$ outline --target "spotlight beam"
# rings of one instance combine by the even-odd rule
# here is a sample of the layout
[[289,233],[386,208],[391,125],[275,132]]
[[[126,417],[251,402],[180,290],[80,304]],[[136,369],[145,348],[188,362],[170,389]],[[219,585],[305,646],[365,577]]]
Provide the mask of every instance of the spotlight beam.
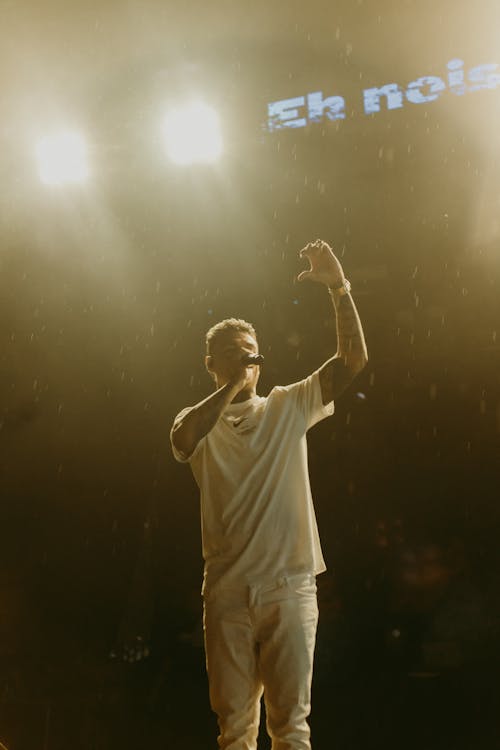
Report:
[[183,107],[169,111],[164,120],[164,135],[167,154],[171,161],[178,164],[213,163],[219,158],[222,152],[222,138],[218,114],[213,109],[202,102],[191,102]]
[[77,132],[63,131],[40,139],[36,147],[36,155],[38,166],[39,177],[44,184],[52,186],[80,183],[84,182],[89,174],[87,159],[87,148],[84,138]]

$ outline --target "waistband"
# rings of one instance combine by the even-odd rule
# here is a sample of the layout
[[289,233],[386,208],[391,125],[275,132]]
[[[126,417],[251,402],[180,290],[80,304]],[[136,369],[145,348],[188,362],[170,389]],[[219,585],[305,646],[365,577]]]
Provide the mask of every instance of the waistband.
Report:
[[248,602],[248,606],[253,606],[259,603],[264,595],[279,591],[288,592],[296,591],[304,586],[311,586],[316,584],[316,575],[313,573],[299,573],[301,574],[283,575],[272,581],[235,584],[226,584],[223,582],[217,582],[211,586],[207,586],[205,580],[202,591],[202,594],[205,599],[212,599],[213,597],[226,596],[233,597],[240,600]]

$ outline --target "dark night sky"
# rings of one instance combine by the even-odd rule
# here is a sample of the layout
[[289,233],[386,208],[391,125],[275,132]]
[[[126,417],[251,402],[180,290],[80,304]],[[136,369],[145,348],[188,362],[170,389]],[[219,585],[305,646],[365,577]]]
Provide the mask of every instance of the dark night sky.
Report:
[[[499,347],[500,183],[498,176],[500,88],[455,97],[447,91],[438,101],[366,117],[362,111],[362,89],[392,81],[403,85],[423,75],[445,75],[447,61],[459,56],[468,67],[500,60],[498,2],[450,3],[446,0],[362,2],[101,2],[0,2],[1,193],[0,304],[0,489],[4,533],[3,562],[6,576],[21,576],[61,621],[105,623],[104,638],[111,637],[127,588],[146,515],[155,515],[162,585],[195,590],[201,577],[197,492],[188,470],[174,463],[167,440],[171,419],[182,407],[207,396],[211,383],[202,366],[203,333],[214,321],[232,314],[255,323],[266,360],[261,390],[305,376],[336,351],[328,296],[319,288],[293,283],[301,265],[297,252],[310,238],[325,237],[340,253],[364,322],[370,355],[370,365],[339,404],[337,415],[310,434],[311,471],[327,559],[335,567],[364,546],[355,534],[381,516],[403,516],[415,524],[457,530],[469,543],[472,559],[494,561],[500,415]],[[226,151],[214,167],[177,167],[163,156],[157,127],[165,107],[195,90],[222,114]],[[60,122],[80,126],[90,139],[93,176],[84,187],[53,190],[39,183],[32,150],[35,139]],[[348,117],[340,123],[325,122],[297,130],[264,133],[268,102],[321,90],[346,97]]]

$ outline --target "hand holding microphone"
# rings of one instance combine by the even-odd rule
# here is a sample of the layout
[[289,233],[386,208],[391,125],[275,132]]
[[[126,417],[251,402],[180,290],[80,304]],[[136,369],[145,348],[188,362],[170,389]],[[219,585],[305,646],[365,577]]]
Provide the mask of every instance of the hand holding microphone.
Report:
[[249,369],[250,367],[259,366],[263,363],[264,358],[261,354],[245,353],[239,359],[237,369],[230,382],[240,391],[253,382],[258,374],[254,369]]

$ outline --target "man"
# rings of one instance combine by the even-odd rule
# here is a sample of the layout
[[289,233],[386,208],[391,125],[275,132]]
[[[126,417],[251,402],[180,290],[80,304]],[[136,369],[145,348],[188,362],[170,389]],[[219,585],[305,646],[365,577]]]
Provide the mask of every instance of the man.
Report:
[[338,347],[336,355],[305,380],[285,387],[275,387],[266,399],[255,394],[260,371],[255,361],[259,345],[252,325],[232,318],[215,325],[207,334],[206,368],[216,382],[216,392],[198,404],[179,413],[170,432],[174,454],[179,461],[189,461],[201,493],[202,538],[205,567],[203,591],[205,644],[211,704],[218,717],[220,732],[218,740],[221,750],[255,750],[259,726],[260,700],[263,693],[273,750],[310,750],[309,712],[313,659],[318,614],[315,576],[325,570],[311,495],[307,465],[306,430],[333,412],[333,401],[366,365],[367,353],[361,324],[341,266],[328,243],[318,240],[307,245],[299,254],[309,260],[310,268],[299,275],[298,280],[311,279],[328,287],[336,314]]

